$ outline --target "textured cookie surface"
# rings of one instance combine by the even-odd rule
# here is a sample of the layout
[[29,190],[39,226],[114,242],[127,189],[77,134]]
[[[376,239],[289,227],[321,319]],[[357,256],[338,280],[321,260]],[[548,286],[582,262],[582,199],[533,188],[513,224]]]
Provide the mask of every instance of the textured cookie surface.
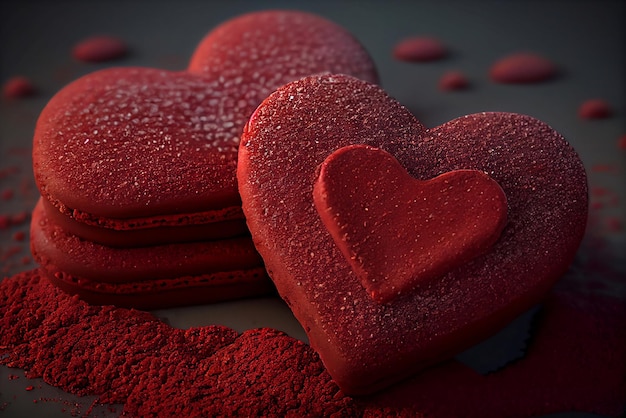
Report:
[[[549,126],[531,117],[506,113],[484,113],[465,116],[428,130],[404,108],[376,86],[340,74],[306,78],[283,87],[269,97],[253,114],[243,135],[239,155],[238,179],[244,210],[254,241],[279,291],[295,313],[334,379],[348,393],[372,392],[441,359],[446,358],[486,336],[539,300],[573,260],[585,227],[587,212],[586,173],[575,151]],[[365,144],[388,151],[416,179],[427,180],[452,170],[481,170],[500,185],[507,199],[508,221],[498,241],[488,252],[435,279],[431,285],[381,305],[372,300],[321,221],[314,204],[312,194],[318,166],[334,151],[350,144]]]
[[70,84],[55,95],[41,113],[34,136],[33,165],[36,180],[43,196],[63,211],[76,217],[81,212],[95,217],[116,218],[130,218],[175,213],[189,213],[238,205],[236,185],[232,176],[241,121],[244,116],[228,98],[227,92],[216,88],[210,83],[195,75],[144,68],[114,68],[92,73]]
[[251,105],[249,114],[276,88],[305,76],[321,73],[345,73],[376,84],[379,79],[373,62],[367,52],[351,33],[340,26],[326,19],[311,13],[289,10],[270,10],[245,14],[225,22],[210,32],[200,43],[193,54],[188,68],[189,72],[207,75],[210,79],[220,80],[226,87],[239,90],[238,99]]

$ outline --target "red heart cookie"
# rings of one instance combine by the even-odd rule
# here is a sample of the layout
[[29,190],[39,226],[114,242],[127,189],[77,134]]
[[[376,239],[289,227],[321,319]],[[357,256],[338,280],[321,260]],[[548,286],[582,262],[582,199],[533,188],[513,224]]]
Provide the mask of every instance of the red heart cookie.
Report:
[[[257,272],[263,265],[257,256],[255,267],[235,256],[251,248],[236,182],[237,151],[241,132],[251,113],[268,93],[283,84],[308,74],[338,71],[376,81],[376,70],[366,51],[346,30],[325,19],[308,13],[284,11],[251,13],[225,22],[208,35],[196,51],[188,72],[174,72],[145,68],[112,68],[89,74],[71,83],[56,94],[42,111],[35,130],[33,150],[33,167],[36,181],[43,197],[41,218],[65,234],[46,234],[43,225],[33,224],[35,232],[52,239],[33,241],[34,257],[57,284],[62,282],[82,296],[97,303],[125,301],[125,306],[154,307],[163,301],[169,305],[206,302],[242,296],[273,288],[268,279]],[[155,259],[201,242],[221,243],[233,253],[217,264],[215,257],[176,258],[179,269],[162,269],[157,276],[154,272]],[[74,253],[84,253],[84,239],[95,256],[82,268],[55,250],[72,241]],[[122,275],[100,274],[109,271],[107,259],[117,253],[134,277],[121,284]],[[207,274],[222,273],[228,277],[233,270],[240,272],[228,284],[228,291],[218,282],[206,279]],[[176,291],[177,297],[167,299],[168,290]],[[163,250],[177,243],[176,251]],[[149,282],[158,279],[162,285],[156,286]]]
[[455,269],[489,249],[497,240],[506,222],[506,197],[498,184],[482,172],[474,170],[455,170],[425,181],[412,178],[392,155],[382,150],[362,145],[352,145],[337,150],[323,162],[313,193],[314,202],[321,219],[358,277],[374,299],[382,303]]
[[[316,349],[332,377],[349,394],[368,394],[455,354],[491,334],[537,302],[569,266],[574,257],[584,232],[587,216],[587,187],[585,170],[577,154],[560,135],[544,123],[528,116],[508,113],[480,113],[462,117],[427,130],[414,116],[377,86],[342,74],[308,77],[282,87],[266,99],[248,121],[239,150],[238,181],[247,222],[257,248],[275,285],[307,332],[311,346]],[[477,170],[485,173],[502,187],[507,200],[508,218],[498,240],[486,251],[425,284],[381,304],[372,299],[322,221],[314,204],[313,191],[320,165],[336,150],[352,144],[368,145],[389,152],[413,178],[425,181],[455,170]]]

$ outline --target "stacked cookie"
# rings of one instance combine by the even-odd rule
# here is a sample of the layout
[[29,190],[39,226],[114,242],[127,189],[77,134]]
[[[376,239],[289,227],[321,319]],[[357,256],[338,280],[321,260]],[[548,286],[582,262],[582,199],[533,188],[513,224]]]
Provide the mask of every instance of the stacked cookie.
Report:
[[276,87],[311,73],[344,72],[374,82],[378,79],[373,63],[359,43],[341,27],[307,12],[269,11],[244,15],[223,24],[207,35],[194,54],[188,71],[174,72],[148,68],[112,68],[89,74],[69,84],[55,95],[41,112],[34,135],[33,164],[35,179],[42,196],[33,214],[31,246],[35,258],[54,284],[93,303],[150,309],[218,301],[267,293],[274,290],[246,227],[236,181],[237,153],[241,131],[257,105]]

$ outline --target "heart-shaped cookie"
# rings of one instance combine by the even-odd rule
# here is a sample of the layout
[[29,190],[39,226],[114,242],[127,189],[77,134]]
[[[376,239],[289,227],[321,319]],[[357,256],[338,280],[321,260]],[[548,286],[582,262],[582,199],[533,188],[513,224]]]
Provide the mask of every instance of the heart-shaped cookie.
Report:
[[[34,135],[33,160],[34,176],[43,198],[32,234],[46,239],[33,240],[32,251],[52,281],[92,302],[121,304],[143,309],[206,302],[265,293],[274,289],[263,272],[261,259],[253,255],[253,267],[240,256],[253,248],[244,220],[235,175],[240,134],[251,113],[267,94],[281,85],[305,75],[334,71],[345,72],[374,82],[378,79],[372,60],[355,38],[341,27],[321,17],[298,11],[275,10],[251,13],[229,20],[210,32],[196,50],[188,71],[174,72],[148,68],[111,68],[91,73],[67,85],[52,98],[40,115]],[[207,254],[202,242],[230,253],[219,261]],[[180,254],[171,260],[172,269],[156,268],[164,254]],[[134,276],[111,274],[110,266],[116,265]],[[188,250],[205,256],[184,256]],[[214,280],[216,274],[226,280]]]
[[[310,76],[282,87],[266,99],[251,117],[243,133],[239,150],[238,181],[245,214],[253,239],[275,284],[308,334],[309,340],[340,387],[349,394],[364,394],[385,387],[434,363],[451,356],[491,334],[537,302],[570,265],[585,230],[587,215],[587,187],[585,170],[576,152],[560,135],[544,123],[528,116],[508,113],[480,113],[462,117],[427,130],[415,117],[378,87],[345,75]],[[477,170],[485,173],[501,187],[506,197],[508,218],[498,240],[486,251],[412,291],[405,292],[384,304],[373,300],[322,221],[314,203],[313,191],[320,165],[336,150],[352,144],[368,145],[389,152],[412,177],[424,181],[454,170]]]
[[412,178],[392,155],[383,150],[361,145],[342,147],[330,155],[322,164],[318,178],[314,186],[313,199],[321,219],[348,262],[365,287],[376,301],[383,303],[456,268],[488,250],[497,240],[506,222],[507,207],[504,193],[498,184],[484,173],[476,170],[455,170],[424,181]]

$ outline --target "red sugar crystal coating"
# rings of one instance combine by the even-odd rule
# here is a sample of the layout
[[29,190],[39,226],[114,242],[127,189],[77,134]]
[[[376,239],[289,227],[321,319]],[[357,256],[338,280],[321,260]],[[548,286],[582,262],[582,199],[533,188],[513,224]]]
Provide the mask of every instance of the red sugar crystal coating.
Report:
[[431,37],[419,37],[412,37],[401,40],[393,47],[393,56],[397,59],[402,61],[419,62],[434,61],[444,58],[448,52],[446,47],[439,39]]
[[558,70],[554,63],[540,55],[533,53],[520,52],[509,55],[496,61],[491,67],[489,71],[490,78],[495,82],[504,83],[521,84],[542,82],[556,77]]
[[384,303],[419,286],[426,286],[431,281],[485,252],[497,241],[506,222],[507,207],[504,193],[497,183],[482,172],[471,170],[454,170],[425,181],[413,179],[392,155],[382,150],[361,145],[342,147],[333,153],[322,163],[313,193],[314,202],[321,219],[364,286],[376,301]]
[[469,87],[469,81],[463,73],[456,71],[451,71],[444,74],[439,80],[438,86],[440,90],[444,91],[448,91],[463,90]]
[[578,114],[580,118],[585,119],[603,119],[608,118],[612,116],[613,112],[611,105],[606,101],[602,99],[591,99],[582,103],[578,109]]
[[[584,232],[587,215],[587,190],[585,169],[575,151],[549,126],[531,117],[507,113],[483,113],[465,116],[429,130],[421,125],[410,112],[374,85],[341,74],[305,78],[280,88],[265,100],[252,116],[242,136],[239,152],[238,177],[244,212],[256,246],[278,290],[307,332],[311,345],[318,351],[331,375],[347,393],[365,393],[380,389],[426,366],[442,360],[487,336],[538,301],[572,261]],[[318,166],[335,150],[351,144],[363,144],[383,149],[393,155],[414,179],[426,180],[452,170],[466,169],[483,171],[500,185],[508,201],[508,221],[499,241],[485,254],[444,275],[429,286],[382,305],[372,300],[322,223],[314,206],[312,193]]]
[[232,98],[246,104],[248,117],[254,110],[272,91],[286,83],[311,74],[328,73],[345,73],[375,83],[378,79],[377,72],[369,55],[354,36],[337,24],[311,13],[285,10],[271,10],[245,14],[225,22],[210,32],[200,43],[193,54],[188,68],[190,72],[206,75],[211,79],[222,80],[224,87],[240,92]]
[[3,96],[7,99],[16,99],[29,96],[35,93],[35,88],[32,82],[27,77],[21,76],[16,76],[9,79],[4,83],[3,88]]
[[74,46],[72,50],[72,56],[79,61],[88,62],[102,62],[122,58],[128,53],[128,44],[123,40],[116,37],[105,35],[100,35],[87,38],[81,41]]
[[63,289],[73,294],[78,294],[91,303],[114,303],[125,306],[147,309],[198,303],[206,303],[246,296],[271,293],[272,287],[265,275],[261,260],[249,237],[210,241],[118,249],[100,245],[79,238],[66,232],[48,218],[40,200],[33,213],[31,228],[31,248],[35,259],[49,278]]
[[483,376],[457,362],[448,362],[374,396],[351,398],[342,393],[331,379],[315,352],[308,346],[275,330],[265,329],[251,330],[239,335],[232,329],[216,325],[193,328],[186,330],[172,328],[145,312],[105,306],[93,306],[64,294],[41,277],[37,269],[3,280],[0,286],[0,364],[25,369],[28,378],[42,377],[46,382],[76,395],[98,395],[98,402],[123,404],[124,413],[134,416],[234,416],[408,416],[524,417],[575,410],[618,417],[626,407],[626,389],[623,377],[626,345],[626,314],[623,302],[609,297],[560,292],[551,295],[540,317],[526,357],[498,372]]
[[61,211],[84,222],[89,220],[98,225],[103,224],[101,218],[123,218],[118,221],[112,220],[108,226],[123,229],[124,218],[137,218],[172,214],[186,214],[239,206],[234,177],[235,156],[242,116],[241,112],[228,96],[228,92],[195,75],[145,68],[113,68],[92,73],[69,84],[54,96],[42,111],[34,134],[33,167],[36,182],[43,196]]

